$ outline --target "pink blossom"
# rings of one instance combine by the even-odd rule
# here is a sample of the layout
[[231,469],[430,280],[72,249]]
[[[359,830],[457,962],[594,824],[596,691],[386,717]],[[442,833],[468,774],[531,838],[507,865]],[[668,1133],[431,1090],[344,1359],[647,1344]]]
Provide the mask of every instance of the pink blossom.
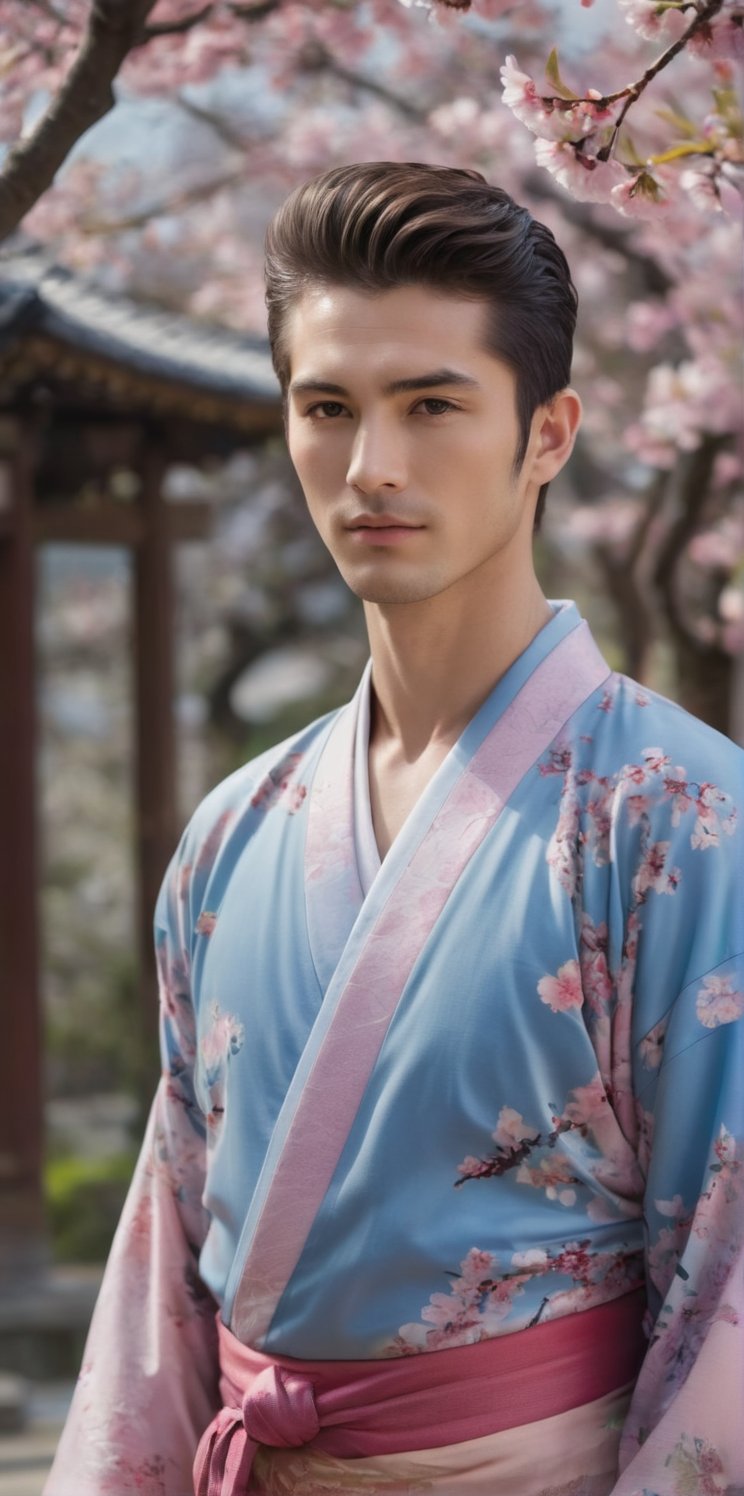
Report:
[[570,1094],[572,1099],[565,1106],[565,1117],[577,1125],[590,1124],[601,1115],[605,1115],[609,1107],[608,1097],[601,1077],[598,1072],[586,1085],[573,1088]]
[[639,1044],[639,1055],[644,1066],[651,1071],[659,1068],[663,1055],[663,1047],[668,1020],[664,1019],[652,1028]]
[[642,36],[648,39],[669,44],[679,39],[687,25],[686,17],[678,10],[666,10],[658,4],[658,0],[618,0],[620,9],[624,12],[626,21]]
[[584,913],[582,920],[580,942],[580,962],[582,987],[587,1004],[595,1014],[606,1012],[613,997],[613,986],[608,967],[607,958],[608,932],[606,924],[601,923],[595,927],[590,917]]
[[238,1053],[244,1043],[244,1025],[231,1014],[223,1013],[216,999],[211,1005],[209,1012],[210,1023],[200,1041],[200,1054],[208,1076],[208,1083],[212,1085],[222,1067],[230,1056]]
[[632,886],[634,895],[641,902],[647,892],[652,891],[662,894],[673,894],[681,876],[679,868],[668,870],[668,857],[670,846],[669,841],[658,841],[653,843],[646,849],[640,866],[633,880]]
[[639,352],[650,352],[673,326],[677,320],[673,309],[667,302],[657,298],[652,300],[631,302],[626,311],[626,333],[628,343],[633,350]]
[[664,754],[662,748],[652,747],[642,750],[642,755],[647,773],[652,774],[659,774],[670,762],[669,756]]
[[581,972],[578,960],[572,959],[563,964],[558,970],[556,976],[547,975],[538,982],[537,989],[542,1002],[549,1006],[553,1012],[563,1012],[582,1007],[584,997],[581,981]]
[[733,14],[719,16],[700,29],[691,39],[689,44],[691,52],[706,59],[744,59],[744,8],[739,4],[734,3],[731,7]]
[[511,1265],[518,1268],[543,1269],[549,1264],[548,1252],[540,1248],[531,1248],[522,1252],[518,1251],[512,1254]]
[[574,101],[558,99],[553,95],[541,95],[534,80],[519,69],[515,56],[508,55],[501,69],[503,102],[521,122],[543,141],[585,140],[612,116],[612,108],[600,103],[601,95],[578,98]]
[[610,196],[611,204],[625,216],[642,219],[656,220],[669,207],[669,200],[660,189],[657,178],[645,169],[630,177],[624,172],[624,179],[613,187]]
[[733,169],[727,169],[726,164],[714,161],[696,166],[681,173],[679,182],[680,190],[686,193],[697,208],[703,212],[722,212],[738,223],[744,218],[744,190],[741,179],[741,173]]
[[195,926],[196,933],[208,936],[212,934],[216,925],[217,919],[217,915],[212,911],[205,911],[200,914]]
[[712,1028],[738,1020],[744,1012],[744,991],[735,991],[732,977],[712,975],[704,978],[696,998],[696,1013],[699,1020],[706,1028]]
[[564,189],[578,201],[612,202],[614,189],[623,183],[626,175],[625,168],[615,161],[601,162],[580,152],[571,142],[538,138],[535,143],[535,157],[539,165],[548,170]]
[[651,803],[649,797],[641,795],[632,795],[627,797],[625,805],[628,822],[631,826],[639,824],[643,818],[647,814]]
[[525,1124],[521,1114],[511,1107],[503,1106],[500,1111],[496,1128],[492,1135],[499,1147],[506,1149],[513,1148],[526,1139],[532,1140],[538,1136],[538,1130]]
[[576,1184],[576,1180],[571,1161],[559,1152],[553,1151],[547,1156],[541,1158],[537,1164],[521,1163],[516,1175],[517,1183],[524,1184],[536,1189],[545,1189],[547,1198],[556,1199],[563,1204],[569,1206],[575,1203],[576,1195],[575,1190],[562,1187]]

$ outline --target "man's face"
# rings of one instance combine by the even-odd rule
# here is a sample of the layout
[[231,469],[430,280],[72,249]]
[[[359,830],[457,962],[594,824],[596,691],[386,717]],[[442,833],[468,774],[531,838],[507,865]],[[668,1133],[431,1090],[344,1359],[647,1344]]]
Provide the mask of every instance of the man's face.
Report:
[[287,330],[290,370],[287,423],[289,448],[315,524],[351,590],[369,602],[388,604],[422,601],[475,577],[496,583],[505,566],[528,565],[536,484],[530,482],[530,455],[517,476],[513,470],[519,435],[515,399],[515,378],[509,367],[484,349],[485,304],[414,285],[372,295],[343,287],[311,288],[291,310]]

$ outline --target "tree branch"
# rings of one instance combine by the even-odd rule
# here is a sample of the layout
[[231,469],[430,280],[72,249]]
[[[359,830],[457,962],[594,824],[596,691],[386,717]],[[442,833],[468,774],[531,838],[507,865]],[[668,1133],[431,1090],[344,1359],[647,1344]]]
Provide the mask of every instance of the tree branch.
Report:
[[207,181],[185,189],[135,212],[118,219],[103,220],[89,219],[80,225],[82,232],[88,235],[112,235],[144,227],[155,218],[173,214],[196,203],[205,201],[214,196],[218,191],[235,186],[245,180],[248,168],[246,164],[239,168],[222,174]]
[[[209,0],[202,8],[183,18],[179,21],[156,23],[146,28],[140,44],[144,44],[156,38],[186,33],[208,18],[215,8],[213,0]],[[232,13],[238,18],[250,24],[264,19],[279,9],[282,0],[257,0],[256,4],[235,4],[230,6]]]
[[145,28],[138,44],[143,45],[157,38],[186,33],[202,22],[207,20],[215,7],[211,2],[206,4],[200,9],[184,17],[179,21],[156,23]]
[[244,153],[246,149],[246,141],[227,122],[224,117],[205,107],[197,104],[180,93],[176,97],[175,102],[177,106],[198,122],[207,126],[217,135],[221,142],[230,148]]
[[345,66],[336,59],[321,42],[314,40],[302,48],[298,60],[302,69],[307,72],[326,72],[350,86],[380,99],[397,110],[408,119],[416,123],[425,123],[427,112],[378,82]]
[[696,15],[683,34],[664,51],[644,72],[635,82],[603,96],[579,96],[567,98],[559,94],[542,96],[542,102],[556,109],[568,112],[581,103],[600,109],[604,109],[623,100],[623,106],[614,124],[611,139],[597,154],[597,160],[608,161],[617,141],[620,129],[630,109],[649,85],[686,47],[693,36],[711,22],[721,10],[725,0],[705,0],[700,10],[695,4]]
[[659,550],[654,569],[653,580],[664,601],[666,615],[673,633],[679,641],[699,652],[706,653],[709,647],[688,625],[686,615],[677,595],[677,568],[686,546],[698,528],[708,499],[713,468],[716,458],[726,441],[724,436],[706,435],[697,449],[690,456],[681,482],[678,516],[671,525]]
[[0,240],[11,233],[51,183],[73,146],[89,128],[108,113],[114,106],[113,82],[123,62],[141,35],[146,18],[156,0],[94,0],[80,49],[61,88],[28,138],[18,143],[9,153],[0,172]]
[[284,0],[256,0],[254,4],[234,4],[230,7],[236,16],[251,24],[264,19],[279,9]]
[[653,612],[647,600],[647,588],[638,572],[646,542],[653,523],[663,504],[670,477],[668,471],[661,471],[654,478],[647,493],[645,505],[632,534],[628,547],[618,555],[616,547],[603,540],[597,540],[592,548],[596,559],[603,572],[608,591],[618,611],[626,660],[626,673],[642,682],[646,679],[648,655],[655,634]]

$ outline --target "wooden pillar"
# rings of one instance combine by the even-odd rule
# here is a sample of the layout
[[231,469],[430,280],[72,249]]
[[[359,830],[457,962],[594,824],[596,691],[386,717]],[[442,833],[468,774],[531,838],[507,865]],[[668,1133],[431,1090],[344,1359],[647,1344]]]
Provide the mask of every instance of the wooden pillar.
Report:
[[157,992],[153,942],[153,918],[156,899],[165,868],[175,848],[178,833],[177,814],[174,702],[175,693],[172,552],[168,507],[161,490],[165,466],[164,452],[153,435],[146,440],[140,471],[142,486],[139,502],[143,527],[135,553],[136,781],[136,795],[138,830],[137,867],[138,877],[137,916],[143,1035],[148,1052],[144,1059],[144,1090],[156,1069]]
[[0,1279],[7,1284],[34,1273],[46,1260],[42,1181],[43,1119],[42,1023],[40,995],[35,796],[36,711],[34,657],[34,572],[31,435],[20,420],[0,419],[0,982],[3,1041],[0,1045]]

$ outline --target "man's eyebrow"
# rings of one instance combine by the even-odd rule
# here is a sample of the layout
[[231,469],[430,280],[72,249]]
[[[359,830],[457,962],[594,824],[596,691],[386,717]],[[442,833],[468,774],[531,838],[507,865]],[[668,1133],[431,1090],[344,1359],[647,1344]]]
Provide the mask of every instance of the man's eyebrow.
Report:
[[[392,381],[383,387],[383,394],[390,395],[406,392],[413,392],[445,386],[478,387],[478,381],[474,378],[446,367],[420,375],[403,378]],[[290,395],[301,395],[311,393],[320,393],[348,398],[349,392],[344,387],[321,378],[309,377],[292,381],[289,388]]]

